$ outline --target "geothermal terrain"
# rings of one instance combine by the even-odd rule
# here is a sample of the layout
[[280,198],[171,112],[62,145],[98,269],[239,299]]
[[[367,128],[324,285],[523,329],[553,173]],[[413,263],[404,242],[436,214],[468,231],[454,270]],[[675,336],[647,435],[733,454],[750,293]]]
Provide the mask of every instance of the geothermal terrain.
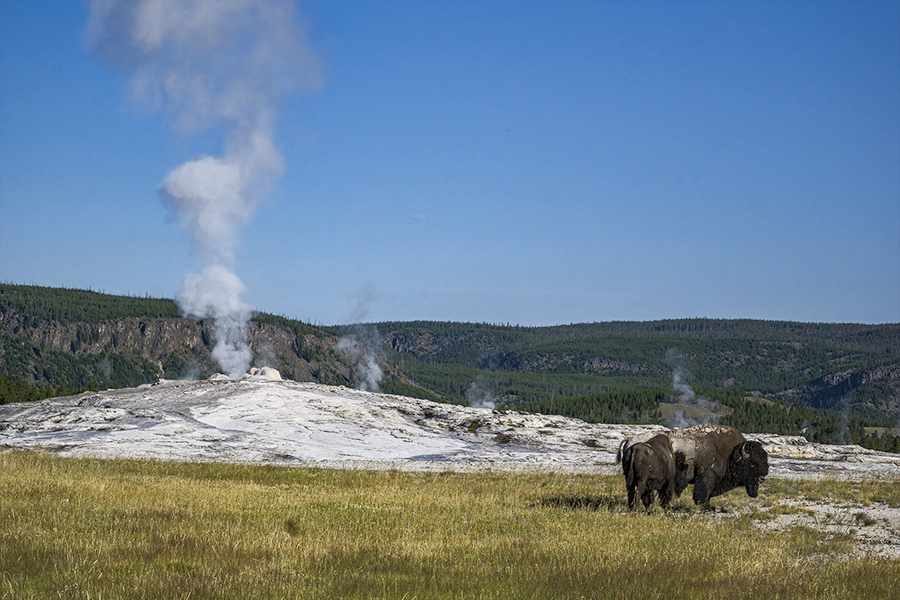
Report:
[[[219,376],[204,381],[167,381],[139,387],[0,406],[0,450],[38,450],[64,456],[295,465],[309,467],[418,470],[423,471],[521,470],[612,474],[621,472],[614,458],[623,438],[661,426],[592,424],[564,417],[467,407],[317,384],[282,380],[277,370],[256,370],[238,381]],[[900,455],[881,453],[854,446],[834,446],[808,443],[803,437],[746,434],[763,443],[770,457],[770,478],[840,478],[853,480],[882,478],[900,481]],[[886,506],[803,506],[804,510],[767,522],[766,527],[806,524],[857,533],[857,514],[862,510],[877,523],[861,529],[856,536],[867,552],[900,559],[900,509]]]
[[[232,380],[220,375],[201,381],[163,381],[134,388],[93,392],[36,402],[0,405],[0,448],[42,450],[66,456],[250,463],[273,463],[312,467],[396,469],[405,470],[527,470],[590,473],[619,473],[614,459],[620,443],[629,436],[663,426],[592,424],[567,417],[468,407],[318,384],[284,380],[272,369],[254,370],[242,379]],[[853,479],[884,476],[900,478],[900,455],[877,452],[853,445],[837,446],[810,443],[801,437],[748,433],[747,438],[761,441],[770,455],[771,477],[788,478],[840,477]]]

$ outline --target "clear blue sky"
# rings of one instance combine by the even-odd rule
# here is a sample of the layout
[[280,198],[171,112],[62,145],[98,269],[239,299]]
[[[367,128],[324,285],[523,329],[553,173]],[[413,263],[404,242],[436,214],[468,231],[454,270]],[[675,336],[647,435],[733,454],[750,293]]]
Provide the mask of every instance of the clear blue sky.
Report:
[[[320,323],[426,319],[544,325],[578,322],[698,317],[837,322],[900,322],[900,1],[685,2],[320,1],[300,3],[297,14],[321,63],[321,86],[300,88],[279,103],[274,138],[285,160],[285,171],[240,234],[234,269],[247,287],[244,299],[257,309]],[[126,78],[84,47],[88,5],[76,0],[0,0],[0,280],[172,298],[198,263],[192,244],[157,191],[169,172],[185,161],[222,151],[222,132],[212,129],[190,137],[174,132],[165,116],[133,103]]]

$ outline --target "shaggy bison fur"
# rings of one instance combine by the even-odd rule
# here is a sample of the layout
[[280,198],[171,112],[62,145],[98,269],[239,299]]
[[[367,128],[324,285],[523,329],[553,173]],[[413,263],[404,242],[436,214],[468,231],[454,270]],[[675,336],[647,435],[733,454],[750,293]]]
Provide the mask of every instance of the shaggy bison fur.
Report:
[[628,508],[635,508],[636,498],[640,498],[646,510],[650,513],[654,491],[657,492],[660,507],[667,507],[674,494],[675,459],[670,439],[665,434],[659,434],[644,442],[636,443],[627,448],[622,457],[623,472],[625,476],[628,493]]
[[711,498],[743,486],[750,497],[757,497],[760,484],[768,474],[768,457],[760,442],[747,441],[739,431],[731,427],[718,425],[697,425],[691,427],[673,430],[668,434],[676,450],[676,495],[680,493],[689,484],[693,484],[693,501],[709,510]]
[[[668,431],[665,435],[670,439],[675,457],[674,494],[678,497],[688,485],[693,484],[693,501],[709,510],[711,498],[725,493],[737,487],[744,487],[749,497],[757,497],[760,484],[768,474],[768,455],[759,442],[746,440],[738,430],[727,426],[706,424]],[[650,432],[627,440],[620,446],[619,457],[623,457],[633,446],[659,434],[659,432]]]

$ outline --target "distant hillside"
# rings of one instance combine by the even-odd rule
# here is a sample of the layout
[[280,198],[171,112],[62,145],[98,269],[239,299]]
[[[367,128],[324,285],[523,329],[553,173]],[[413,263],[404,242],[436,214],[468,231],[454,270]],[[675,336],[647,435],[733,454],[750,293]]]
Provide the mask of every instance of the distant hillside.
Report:
[[[379,385],[380,391],[446,402],[550,412],[609,422],[650,422],[674,418],[713,419],[759,430],[816,437],[843,437],[852,429],[857,439],[864,427],[895,425],[900,421],[900,324],[879,325],[794,323],[769,321],[693,319],[641,322],[595,323],[533,328],[470,323],[400,322],[321,328],[284,317],[260,313],[250,322],[250,343],[257,365],[275,366],[289,379],[352,386]],[[37,388],[25,397],[34,398],[61,390],[133,386],[161,378],[205,377],[219,369],[209,356],[215,337],[211,322],[182,318],[173,300],[117,296],[88,291],[1,284],[0,289],[0,375],[7,377],[0,390],[21,390],[24,383]],[[682,394],[689,388],[705,397],[687,411]],[[701,403],[708,400],[717,406],[711,409]]]
[[615,322],[533,328],[480,324],[422,322],[380,323],[376,326],[392,361],[404,363],[404,371],[417,382],[453,401],[463,402],[472,382],[478,382],[512,405],[616,390],[643,389],[672,389],[673,376],[678,371],[684,384],[710,389],[756,391],[795,405],[849,411],[858,416],[895,422],[900,418],[900,325],[816,324],[745,320],[690,319],[649,322]]
[[706,319],[680,319],[642,322],[614,322],[575,324],[549,327],[525,327],[477,323],[456,323],[423,321],[375,323],[382,332],[409,341],[421,352],[433,354],[437,352],[444,353],[444,358],[457,361],[460,355],[498,346],[509,346],[511,350],[608,338],[699,339],[740,339],[783,342],[821,343],[846,349],[900,355],[900,323],[879,325],[853,324],[805,323],[781,321]]
[[[218,370],[210,354],[215,341],[211,321],[181,318],[176,304],[168,299],[117,296],[89,291],[0,284],[0,374],[32,385],[57,387],[63,384],[74,390],[93,384],[102,387],[130,387],[164,378],[172,379],[206,377]],[[277,368],[291,379],[332,384],[353,384],[353,366],[333,348],[339,339],[329,332],[294,320],[267,314],[257,314],[250,324],[250,344],[257,361]]]

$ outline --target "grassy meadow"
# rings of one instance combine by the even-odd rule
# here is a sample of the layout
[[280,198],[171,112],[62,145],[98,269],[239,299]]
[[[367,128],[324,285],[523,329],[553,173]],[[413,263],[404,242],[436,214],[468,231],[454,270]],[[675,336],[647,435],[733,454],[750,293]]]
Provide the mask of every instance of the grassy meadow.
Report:
[[805,528],[763,534],[753,527],[754,518],[766,518],[776,497],[900,503],[898,482],[854,483],[768,480],[755,501],[738,489],[712,502],[744,516],[703,514],[684,496],[669,510],[634,514],[626,509],[623,477],[551,474],[378,472],[305,469],[286,467],[68,459],[27,452],[0,452],[0,597],[7,599],[56,598],[84,599],[331,598],[494,598],[498,599],[735,598],[900,598],[900,561],[850,558],[850,537],[829,535]]

